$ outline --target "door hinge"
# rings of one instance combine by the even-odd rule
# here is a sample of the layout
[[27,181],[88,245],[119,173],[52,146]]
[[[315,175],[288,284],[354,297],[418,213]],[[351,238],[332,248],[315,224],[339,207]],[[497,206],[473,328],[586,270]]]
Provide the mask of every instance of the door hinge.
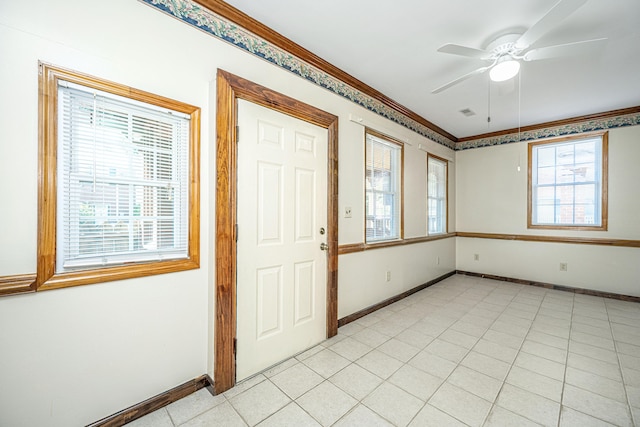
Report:
[[237,340],[235,337],[233,340],[233,354],[236,355],[237,353]]
[[235,128],[236,133],[235,136],[236,138],[235,139],[237,144],[239,141],[239,127],[237,124]]
[[239,241],[238,240],[238,224],[235,224],[234,229],[234,234],[235,242]]

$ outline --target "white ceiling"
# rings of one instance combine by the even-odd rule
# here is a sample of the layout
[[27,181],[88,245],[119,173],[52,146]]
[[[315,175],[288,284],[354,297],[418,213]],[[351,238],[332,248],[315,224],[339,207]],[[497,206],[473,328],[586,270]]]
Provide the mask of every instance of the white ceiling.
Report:
[[[459,138],[518,127],[518,77],[504,83],[491,83],[491,123],[487,124],[489,89],[488,73],[473,77],[438,94],[431,94],[432,90],[462,75],[486,64],[481,60],[436,52],[444,43],[452,43],[482,49],[497,35],[507,32],[522,32],[533,25],[555,5],[558,0],[400,0],[392,1],[370,0],[334,0],[312,1],[290,0],[225,0],[235,7]],[[520,125],[524,126],[640,105],[640,0],[591,0],[535,43],[534,48],[607,36],[608,42],[585,55],[523,63],[521,71]],[[459,111],[469,107],[477,115],[465,118]]]

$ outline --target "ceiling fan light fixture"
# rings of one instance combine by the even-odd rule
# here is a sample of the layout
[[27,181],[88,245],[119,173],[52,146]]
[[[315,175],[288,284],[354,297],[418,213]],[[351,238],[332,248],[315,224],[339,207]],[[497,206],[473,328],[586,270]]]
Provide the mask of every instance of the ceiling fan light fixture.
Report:
[[518,74],[520,67],[520,63],[512,58],[506,57],[502,60],[490,70],[490,79],[495,82],[500,82],[508,80],[514,77]]

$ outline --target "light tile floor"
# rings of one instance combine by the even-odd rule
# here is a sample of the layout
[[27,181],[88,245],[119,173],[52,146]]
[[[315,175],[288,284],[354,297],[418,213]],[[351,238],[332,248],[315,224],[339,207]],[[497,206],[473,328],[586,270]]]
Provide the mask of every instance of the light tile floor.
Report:
[[640,304],[464,276],[453,276],[437,284],[341,328],[338,335],[305,352],[239,384],[222,395],[212,396],[204,389],[131,423],[131,427],[216,426],[476,426],[625,426],[640,425]]

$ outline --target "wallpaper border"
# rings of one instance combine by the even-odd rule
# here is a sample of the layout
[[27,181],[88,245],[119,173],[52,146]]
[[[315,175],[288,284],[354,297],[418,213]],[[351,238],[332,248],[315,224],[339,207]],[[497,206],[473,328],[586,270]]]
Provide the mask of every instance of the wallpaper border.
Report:
[[285,50],[275,46],[242,27],[235,24],[191,0],[138,0],[210,35],[235,46],[307,80],[348,100],[452,150],[462,150],[500,145],[540,139],[622,127],[640,125],[640,113],[636,113],[590,120],[556,126],[492,136],[482,137],[475,139],[467,139],[461,142],[454,141],[412,119],[336,78],[300,59]]

